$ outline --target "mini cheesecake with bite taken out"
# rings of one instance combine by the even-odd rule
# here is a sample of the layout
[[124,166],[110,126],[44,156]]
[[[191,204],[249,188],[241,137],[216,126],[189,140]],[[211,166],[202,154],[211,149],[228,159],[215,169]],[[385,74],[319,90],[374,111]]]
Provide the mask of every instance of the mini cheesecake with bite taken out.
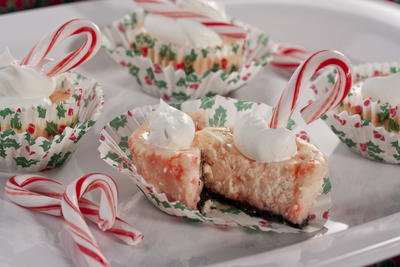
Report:
[[319,194],[323,179],[327,171],[327,157],[313,145],[298,138],[288,129],[270,129],[262,118],[248,112],[239,119],[233,127],[209,127],[208,122],[208,114],[204,111],[185,113],[175,109],[162,102],[159,108],[149,114],[147,122],[133,132],[129,139],[129,147],[133,154],[133,158],[138,173],[159,192],[165,194],[169,201],[178,201],[190,208],[202,210],[205,202],[209,199],[214,199],[220,202],[235,206],[248,214],[283,223],[300,228],[307,224],[308,218],[314,206],[315,199]]

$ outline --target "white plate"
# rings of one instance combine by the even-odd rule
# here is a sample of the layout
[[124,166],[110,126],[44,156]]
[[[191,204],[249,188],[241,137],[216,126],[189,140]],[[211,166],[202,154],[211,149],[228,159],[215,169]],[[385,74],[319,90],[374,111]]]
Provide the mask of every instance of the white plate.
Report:
[[[274,266],[322,266],[365,265],[400,253],[400,187],[399,166],[376,163],[355,155],[343,146],[323,122],[318,121],[307,128],[322,150],[330,156],[330,174],[333,184],[333,204],[329,234],[317,237],[295,234],[286,235],[251,233],[238,229],[223,229],[184,222],[180,219],[163,214],[142,197],[128,179],[115,172],[99,159],[97,138],[95,134],[107,121],[119,114],[138,105],[153,104],[159,100],[144,94],[134,87],[132,78],[102,51],[89,63],[79,69],[102,82],[106,96],[106,103],[103,115],[94,128],[81,142],[78,150],[73,157],[63,168],[44,174],[51,177],[62,177],[64,181],[70,181],[85,173],[93,171],[102,171],[113,175],[120,185],[121,212],[125,218],[145,234],[145,240],[136,248],[127,247],[102,234],[95,233],[113,266],[198,266],[205,265],[228,266],[263,266],[268,263]],[[310,51],[321,49],[336,49],[345,53],[355,62],[399,60],[400,56],[400,5],[378,1],[357,1],[335,0],[328,1],[288,0],[262,1],[250,0],[232,1],[227,1],[230,13],[265,30],[278,42],[290,42],[302,45]],[[71,266],[72,262],[64,255],[59,234],[63,227],[62,220],[24,210],[7,201],[1,192],[0,197],[0,266]],[[131,10],[135,6],[129,1],[93,1],[22,12],[0,16],[0,49],[9,46],[16,56],[22,57],[35,41],[51,28],[75,17],[86,17],[96,22],[102,27]],[[235,97],[274,104],[286,82],[285,78],[278,76],[271,68],[266,68],[254,81],[237,93]],[[5,179],[1,179],[0,186],[4,185]],[[65,51],[69,45],[57,52]],[[11,175],[1,175],[6,178]]]

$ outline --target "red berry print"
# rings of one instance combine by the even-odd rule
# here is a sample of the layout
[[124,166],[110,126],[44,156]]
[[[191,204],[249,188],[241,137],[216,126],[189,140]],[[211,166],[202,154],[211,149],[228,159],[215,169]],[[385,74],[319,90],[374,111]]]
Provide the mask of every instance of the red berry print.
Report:
[[369,106],[371,101],[368,99],[366,100],[365,100],[363,104],[365,105],[363,106]]
[[297,137],[307,142],[310,142],[310,139],[308,135],[305,131],[300,131],[300,132],[296,134],[296,138]]
[[142,47],[141,49],[141,53],[145,58],[148,54],[148,48],[146,47]]
[[362,152],[364,152],[368,149],[367,148],[366,144],[362,143],[359,143],[359,146]]
[[105,139],[104,135],[100,135],[99,139],[102,141],[106,140]]
[[356,114],[357,114],[361,115],[363,111],[363,110],[362,106],[358,105],[353,107]]
[[184,69],[185,68],[185,64],[186,63],[182,62],[176,65],[176,69]]
[[26,132],[31,133],[29,134],[33,135],[35,131],[35,125],[31,123],[28,125],[28,129],[27,127]]
[[228,62],[226,58],[223,58],[221,61],[221,67],[222,69],[226,69]]
[[322,216],[324,219],[328,219],[329,217],[329,210],[328,210],[324,212]]
[[334,114],[334,118],[342,125],[345,125],[346,124],[346,120],[340,118],[338,115]]
[[126,30],[125,27],[122,23],[119,23],[118,26],[118,30],[123,33],[125,33]]
[[68,116],[73,116],[74,112],[74,109],[73,108],[69,108],[68,111]]
[[148,75],[147,74],[144,78],[147,85],[151,85],[149,86],[153,85],[153,83]]
[[189,85],[189,89],[190,88],[195,90],[198,89],[199,85],[197,84],[193,84]]
[[384,136],[379,133],[378,131],[374,130],[373,132],[374,138],[382,141],[386,141],[385,140]]
[[120,63],[120,66],[125,67],[127,66],[127,63],[124,61],[120,61],[119,65]]
[[311,214],[309,217],[310,220],[315,220],[316,219],[316,215],[315,214]]
[[357,128],[361,128],[361,126],[362,126],[360,122],[358,122],[354,124],[354,127]]
[[154,64],[154,72],[158,74],[163,72],[161,66],[158,64]]
[[170,97],[168,95],[164,94],[162,97],[163,100],[167,102],[170,101]]
[[66,125],[60,125],[58,130],[58,134],[61,135],[66,127]]
[[131,111],[128,111],[127,114],[129,117],[132,117],[133,115]]
[[16,111],[16,112],[21,113],[21,108],[17,108]]
[[397,105],[396,107],[390,108],[389,112],[390,111],[391,118],[392,117],[396,117],[397,113]]
[[373,76],[382,76],[382,72],[381,72],[377,70],[375,70],[373,74]]

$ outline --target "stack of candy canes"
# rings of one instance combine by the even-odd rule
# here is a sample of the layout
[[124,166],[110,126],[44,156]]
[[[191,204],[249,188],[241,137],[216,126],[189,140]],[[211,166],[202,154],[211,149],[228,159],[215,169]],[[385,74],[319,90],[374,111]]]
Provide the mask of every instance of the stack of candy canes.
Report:
[[[74,260],[81,263],[84,262],[89,267],[102,266],[106,267],[110,265],[96,240],[90,230],[84,219],[85,218],[94,223],[102,230],[110,233],[128,245],[135,245],[141,242],[144,236],[137,230],[123,220],[117,217],[118,197],[118,192],[117,187],[113,179],[109,175],[98,173],[91,173],[82,177],[65,187],[61,183],[49,178],[33,175],[19,175],[11,177],[7,182],[5,186],[5,193],[9,199],[20,206],[34,211],[38,211],[50,215],[63,217],[74,242],[79,252],[80,252]],[[100,205],[99,205],[83,197],[85,194],[98,189],[102,192]]]

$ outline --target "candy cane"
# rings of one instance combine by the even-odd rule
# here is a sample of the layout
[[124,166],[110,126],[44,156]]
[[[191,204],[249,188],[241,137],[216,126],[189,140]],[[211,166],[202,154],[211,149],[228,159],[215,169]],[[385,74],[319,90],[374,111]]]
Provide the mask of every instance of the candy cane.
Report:
[[247,34],[246,30],[240,26],[229,23],[224,22],[215,20],[194,12],[186,11],[171,2],[167,1],[157,0],[134,0],[134,2],[144,9],[152,13],[172,18],[190,18],[197,21],[207,27],[222,35],[238,39],[242,39],[246,38]]
[[[21,62],[21,65],[26,65],[42,67],[44,72],[49,76],[53,76],[70,70],[82,64],[92,58],[98,51],[101,45],[101,34],[99,28],[92,22],[86,19],[74,19],[67,22],[53,32],[47,35],[36,44],[32,48]],[[86,36],[86,40],[80,47],[63,58],[48,62],[46,58],[56,45],[68,37],[79,34],[82,34]]]
[[274,109],[273,115],[270,124],[270,128],[276,128],[285,127],[287,122],[296,106],[300,92],[306,87],[313,76],[320,70],[330,66],[335,67],[338,73],[338,78],[333,86],[328,90],[326,94],[302,108],[300,112],[303,118],[307,124],[319,118],[342,102],[349,92],[352,84],[351,64],[348,58],[338,51],[323,50],[316,53],[311,56],[301,65],[297,69],[289,81],[288,85],[283,92],[276,107]]
[[[62,216],[61,199],[65,190],[62,184],[58,182],[48,178],[38,176],[26,175],[18,175],[9,179],[5,187],[5,192],[8,198],[17,204],[23,207],[34,211],[38,211],[55,216]],[[104,204],[100,206],[84,198],[79,198],[79,210],[84,217],[106,229],[106,231],[111,233],[128,245],[136,245],[143,239],[143,235],[120,218],[116,217],[113,225],[104,227],[104,222],[102,214],[108,210],[104,208]],[[110,177],[100,174],[90,174],[77,180],[74,184],[83,179],[88,179],[87,177],[92,177],[92,180],[103,176],[104,183],[110,184],[109,188],[116,188]],[[106,263],[104,256],[101,254],[98,259],[101,259],[103,263]],[[77,246],[84,253],[90,250]],[[99,266],[98,262],[94,261],[95,264],[89,266]],[[88,188],[88,191],[94,190],[95,186]],[[96,249],[100,252],[100,248],[96,244]],[[116,191],[111,192],[115,195]],[[108,265],[99,265],[103,267]],[[85,233],[83,236],[89,235]],[[86,183],[91,182],[86,180]]]
[[299,67],[311,54],[302,48],[294,45],[281,43],[276,45],[275,50],[272,56],[271,65],[277,68],[285,71],[289,73],[293,73],[295,69]]

